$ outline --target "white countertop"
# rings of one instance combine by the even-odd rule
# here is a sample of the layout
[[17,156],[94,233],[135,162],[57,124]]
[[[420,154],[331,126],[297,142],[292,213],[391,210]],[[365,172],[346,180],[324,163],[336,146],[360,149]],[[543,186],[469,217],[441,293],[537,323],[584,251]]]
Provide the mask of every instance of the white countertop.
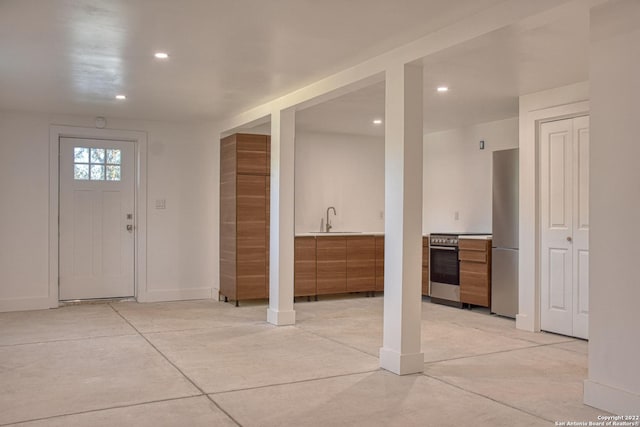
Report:
[[488,240],[492,239],[492,235],[470,235],[468,236],[461,236],[460,235],[459,240],[467,239],[482,240]]
[[383,236],[385,232],[357,232],[335,231],[329,232],[316,232],[296,233],[295,236],[298,237],[312,237],[333,236]]

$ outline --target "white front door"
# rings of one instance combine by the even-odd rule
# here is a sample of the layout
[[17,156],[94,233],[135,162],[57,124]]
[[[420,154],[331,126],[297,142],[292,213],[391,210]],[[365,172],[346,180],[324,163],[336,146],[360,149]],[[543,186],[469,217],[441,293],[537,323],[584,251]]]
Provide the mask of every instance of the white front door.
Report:
[[582,338],[588,338],[588,293],[589,281],[588,272],[589,250],[588,246],[589,224],[589,186],[589,116],[561,120],[542,124],[540,130],[540,182],[541,232],[541,329]]
[[134,142],[71,138],[60,138],[59,243],[59,266],[60,300],[124,297],[134,296],[134,182]]

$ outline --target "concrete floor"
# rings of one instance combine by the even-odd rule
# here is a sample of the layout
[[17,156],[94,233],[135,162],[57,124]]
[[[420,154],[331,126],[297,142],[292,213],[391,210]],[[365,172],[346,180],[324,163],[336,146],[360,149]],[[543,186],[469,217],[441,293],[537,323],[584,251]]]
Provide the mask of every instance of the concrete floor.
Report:
[[351,297],[296,303],[297,326],[275,327],[267,324],[265,303],[244,304],[238,308],[211,300],[147,304],[131,302],[69,306],[54,310],[0,314],[0,425],[67,426],[177,426],[352,426],[551,426],[556,421],[594,421],[604,413],[582,404],[582,382],[587,376],[587,342],[547,333],[534,334],[516,330],[512,320],[492,316],[481,310],[462,310],[423,302],[422,344],[425,355],[425,373],[400,377],[379,369],[377,355],[382,343],[382,298]]

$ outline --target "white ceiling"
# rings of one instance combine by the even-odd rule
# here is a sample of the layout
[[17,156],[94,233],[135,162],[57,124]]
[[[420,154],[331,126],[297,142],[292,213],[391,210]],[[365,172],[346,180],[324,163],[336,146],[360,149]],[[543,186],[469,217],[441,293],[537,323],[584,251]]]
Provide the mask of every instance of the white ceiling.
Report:
[[[564,14],[554,15],[544,22],[533,25],[521,25],[504,28],[424,58],[424,127],[426,133],[518,116],[518,96],[525,94],[587,80],[588,76],[588,37],[589,18],[587,4],[583,7],[567,8]],[[298,112],[296,121],[298,130],[316,132],[330,132],[384,136],[384,126],[372,125],[372,119],[384,117],[384,83],[379,83]],[[444,94],[437,93],[436,88],[441,85],[450,86],[450,91]]]
[[[436,30],[498,3],[502,0],[241,0],[0,0],[0,109],[181,121],[214,120],[252,107]],[[155,50],[168,51],[170,61],[160,62],[152,57]],[[127,101],[115,101],[114,96],[120,93],[127,94]]]

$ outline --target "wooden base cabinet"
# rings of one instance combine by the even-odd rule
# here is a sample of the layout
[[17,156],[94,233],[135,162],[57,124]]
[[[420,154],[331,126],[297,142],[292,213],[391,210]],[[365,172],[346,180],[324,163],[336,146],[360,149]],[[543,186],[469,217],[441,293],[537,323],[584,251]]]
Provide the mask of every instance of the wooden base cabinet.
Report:
[[220,205],[220,295],[237,302],[241,300],[268,298],[268,287],[269,207],[269,155],[270,137],[265,135],[235,134],[221,140]]
[[375,291],[384,291],[384,236],[375,236]]
[[347,282],[346,278],[347,268],[346,254],[347,254],[346,238],[344,236],[316,237],[317,265],[317,295],[343,293],[347,291]]
[[377,290],[383,290],[383,270],[384,252],[382,236],[365,235],[359,236],[346,236],[296,236],[295,241],[294,296],[309,296],[335,294],[350,292],[373,292]]
[[490,307],[491,299],[491,240],[465,239],[459,239],[459,246],[460,274],[460,302],[486,307]]
[[305,296],[313,296],[317,295],[316,273],[316,238],[311,236],[306,236],[302,237],[295,237],[295,248],[294,277],[294,297]]
[[376,256],[375,243],[375,236],[349,236],[346,238],[347,248],[347,292],[358,292],[375,291]]
[[429,264],[430,255],[429,250],[429,236],[423,236],[422,243],[422,296],[430,296],[430,287]]

